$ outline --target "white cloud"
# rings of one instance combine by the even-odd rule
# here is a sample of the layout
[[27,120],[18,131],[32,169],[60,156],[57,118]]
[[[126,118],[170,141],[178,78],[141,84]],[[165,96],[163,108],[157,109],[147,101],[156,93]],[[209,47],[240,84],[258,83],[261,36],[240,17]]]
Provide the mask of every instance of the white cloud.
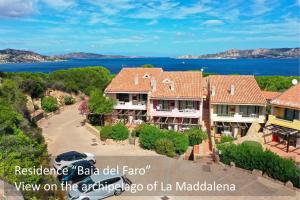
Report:
[[276,0],[254,0],[252,7],[251,15],[258,16],[256,15],[261,15],[271,11],[275,6],[277,2]]
[[158,23],[158,20],[154,19],[155,20],[151,20],[151,21],[146,24],[148,25],[154,25]]
[[0,0],[0,17],[21,17],[29,15],[35,12],[35,6],[36,0]]
[[116,23],[116,22],[109,18],[107,18],[107,17],[100,14],[95,13],[91,15],[89,23],[92,25],[99,24],[111,25],[115,25]]
[[75,0],[41,0],[49,6],[55,9],[62,10],[60,9],[65,9],[75,5],[76,4]]
[[221,25],[225,23],[221,20],[206,20],[206,22],[205,20],[203,24],[206,25],[212,26],[219,25]]

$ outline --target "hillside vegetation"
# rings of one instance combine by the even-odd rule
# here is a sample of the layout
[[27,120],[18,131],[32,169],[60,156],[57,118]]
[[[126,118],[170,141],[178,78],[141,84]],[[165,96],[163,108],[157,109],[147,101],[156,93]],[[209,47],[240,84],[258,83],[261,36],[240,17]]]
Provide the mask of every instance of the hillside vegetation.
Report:
[[[14,171],[16,165],[25,168],[30,168],[42,166],[49,167],[49,156],[47,152],[47,148],[40,130],[35,123],[30,121],[29,112],[26,107],[27,98],[24,94],[29,94],[32,98],[43,97],[46,89],[50,88],[73,92],[77,93],[81,91],[87,94],[92,90],[103,90],[110,81],[111,77],[110,72],[106,69],[102,67],[89,67],[85,68],[80,68],[65,70],[60,70],[49,74],[37,73],[0,73],[0,163],[0,179],[4,180],[12,184],[22,182],[30,184],[36,184],[55,183],[56,181],[53,177],[49,176],[28,175],[26,176],[16,175]],[[25,199],[30,199],[34,197],[38,199],[63,199],[62,192],[47,192],[41,191],[37,192],[28,192],[23,192]]]

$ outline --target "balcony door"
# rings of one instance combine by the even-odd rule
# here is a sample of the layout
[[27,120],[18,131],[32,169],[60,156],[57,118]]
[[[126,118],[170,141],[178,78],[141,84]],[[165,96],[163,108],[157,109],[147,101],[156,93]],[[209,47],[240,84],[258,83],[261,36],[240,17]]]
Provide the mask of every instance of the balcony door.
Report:
[[127,93],[117,93],[117,95],[116,96],[118,101],[121,102],[129,102],[129,94]]
[[228,116],[229,112],[229,106],[227,105],[217,105],[217,115],[220,116]]

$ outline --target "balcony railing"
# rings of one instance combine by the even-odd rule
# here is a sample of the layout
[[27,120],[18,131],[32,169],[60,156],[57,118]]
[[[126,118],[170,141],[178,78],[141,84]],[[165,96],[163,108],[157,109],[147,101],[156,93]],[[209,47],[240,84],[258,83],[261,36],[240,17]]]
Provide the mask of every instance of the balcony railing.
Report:
[[117,99],[116,105],[113,107],[116,109],[124,109],[141,110],[146,110],[147,106],[146,107],[146,102],[144,101],[131,101],[127,102],[123,101],[118,101]]
[[164,109],[160,108],[156,107],[158,108],[152,110],[151,113],[152,115],[157,116],[162,116],[179,117],[196,117],[196,118],[200,117],[201,113],[200,110],[190,109],[184,109],[180,110],[176,108],[172,109]]

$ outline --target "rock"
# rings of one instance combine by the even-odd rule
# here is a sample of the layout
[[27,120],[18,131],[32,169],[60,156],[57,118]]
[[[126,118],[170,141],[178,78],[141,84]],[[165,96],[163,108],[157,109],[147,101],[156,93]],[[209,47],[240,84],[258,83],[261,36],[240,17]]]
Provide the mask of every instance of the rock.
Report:
[[26,95],[27,101],[26,103],[26,107],[30,113],[34,112],[35,111],[34,106],[34,104],[30,96]]
[[235,163],[234,162],[230,162],[230,167],[235,168]]
[[287,181],[285,184],[285,186],[291,189],[294,189],[293,183],[291,181]]
[[262,176],[262,174],[263,174],[261,170],[253,169],[252,172],[253,175],[258,176]]

